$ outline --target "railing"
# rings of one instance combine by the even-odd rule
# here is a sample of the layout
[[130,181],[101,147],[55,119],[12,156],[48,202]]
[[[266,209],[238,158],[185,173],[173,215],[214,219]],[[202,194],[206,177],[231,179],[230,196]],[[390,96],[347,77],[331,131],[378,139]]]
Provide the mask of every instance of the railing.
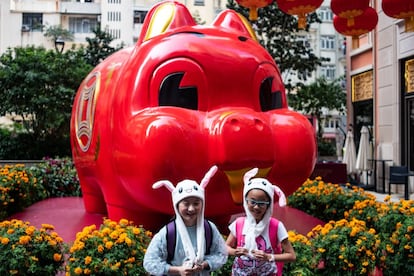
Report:
[[0,160],[0,166],[9,165],[24,164],[26,166],[36,165],[37,164],[46,162],[43,160]]

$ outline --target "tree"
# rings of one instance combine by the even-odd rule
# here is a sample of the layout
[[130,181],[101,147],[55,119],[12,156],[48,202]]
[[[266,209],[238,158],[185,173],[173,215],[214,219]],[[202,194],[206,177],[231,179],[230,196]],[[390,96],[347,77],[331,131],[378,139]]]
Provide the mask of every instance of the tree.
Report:
[[45,37],[49,37],[50,38],[52,42],[54,42],[59,38],[60,38],[66,41],[72,41],[74,37],[73,33],[63,28],[62,25],[53,25],[55,26],[50,26],[46,28],[44,35]]
[[[286,79],[286,76],[292,72],[296,72],[298,79],[304,81],[315,71],[316,67],[321,65],[321,63],[327,59],[317,57],[313,52],[312,48],[307,46],[298,38],[303,32],[298,29],[297,23],[297,19],[293,16],[283,13],[277,6],[277,2],[258,10],[258,20],[252,23],[260,42],[273,57],[280,70],[288,91],[295,89]],[[241,7],[233,0],[228,0],[227,7],[236,11],[248,18],[248,9]],[[308,25],[306,31],[308,31],[309,23],[320,22],[315,12],[307,17]],[[302,85],[299,81],[298,85]]]
[[0,108],[0,114],[14,114],[21,117],[24,131],[18,135],[19,150],[23,151],[24,156],[11,156],[15,158],[22,158],[37,159],[47,156],[53,156],[62,152],[70,156],[70,141],[69,136],[71,109],[75,94],[80,84],[92,67],[85,62],[83,55],[83,50],[69,50],[63,53],[59,53],[53,50],[47,50],[42,47],[31,47],[8,49],[0,58],[0,97],[2,101]]
[[85,51],[85,59],[90,65],[95,66],[107,57],[125,46],[123,44],[113,47],[110,44],[114,39],[111,34],[102,30],[99,25],[97,28],[93,30],[95,37],[91,38],[87,37],[86,40],[88,44]]
[[308,85],[301,85],[296,92],[288,95],[289,104],[293,109],[301,111],[316,118],[318,123],[318,131],[317,135],[319,141],[322,137],[322,120],[323,110],[336,110],[342,114],[346,108],[346,93],[341,84],[342,82],[342,78],[329,82],[324,78],[318,78],[316,81]]

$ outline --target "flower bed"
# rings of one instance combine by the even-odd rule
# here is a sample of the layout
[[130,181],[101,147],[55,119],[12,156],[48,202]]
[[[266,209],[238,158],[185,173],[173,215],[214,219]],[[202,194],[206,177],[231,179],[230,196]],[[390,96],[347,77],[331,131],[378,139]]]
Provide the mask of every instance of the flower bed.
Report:
[[[385,198],[385,202],[376,202],[375,197],[361,189],[324,182],[318,177],[307,181],[293,194],[288,199],[289,206],[299,209],[328,223],[316,227],[306,236],[290,231],[289,238],[297,254],[297,261],[284,265],[284,275],[414,275],[414,242],[412,238],[414,227],[414,200],[402,200],[398,202],[391,202],[389,197]],[[53,226],[45,226],[37,230],[27,222],[16,221],[3,221],[0,225],[0,262],[8,264],[1,267],[0,275],[16,274],[21,275],[54,275],[59,269],[66,270],[69,275],[145,275],[141,263],[152,234],[141,227],[135,226],[127,220],[113,221],[106,219],[98,230],[93,226],[86,227],[78,234],[74,244],[65,244],[53,230]],[[43,183],[53,183],[48,187],[60,189],[62,196],[71,191],[78,191],[78,182],[70,163],[64,163],[65,172],[63,177],[60,169],[44,168],[49,175],[45,179],[38,170],[34,173],[30,169],[20,165],[0,167],[1,193],[3,205],[0,209],[0,215],[8,216],[13,212],[45,197]],[[228,263],[212,275],[230,275],[232,257]],[[49,180],[57,178],[65,181],[59,183]]]
[[54,230],[54,226],[45,224],[39,229],[36,228],[29,223],[18,220],[6,221],[0,222],[0,275],[54,275],[59,271],[63,269],[63,265],[65,248],[64,242]]

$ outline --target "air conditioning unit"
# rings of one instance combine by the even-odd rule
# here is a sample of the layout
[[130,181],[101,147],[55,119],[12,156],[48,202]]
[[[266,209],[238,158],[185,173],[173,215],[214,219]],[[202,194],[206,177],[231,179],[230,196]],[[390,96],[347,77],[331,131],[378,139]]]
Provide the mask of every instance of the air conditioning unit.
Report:
[[28,25],[24,25],[26,24],[22,25],[21,31],[24,32],[29,32],[30,30],[30,26]]

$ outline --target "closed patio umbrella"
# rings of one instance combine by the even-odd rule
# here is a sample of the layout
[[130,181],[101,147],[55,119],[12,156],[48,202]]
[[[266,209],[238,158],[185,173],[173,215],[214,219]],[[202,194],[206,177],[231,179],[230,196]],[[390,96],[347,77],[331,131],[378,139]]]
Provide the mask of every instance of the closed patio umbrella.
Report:
[[347,164],[347,171],[348,175],[350,175],[356,173],[356,152],[354,140],[352,131],[349,130],[346,137],[344,150],[343,163]]
[[[367,181],[365,182],[368,182],[368,171],[371,170],[370,161],[369,159],[372,159],[372,151],[371,146],[369,140],[369,132],[367,127],[363,126],[361,130],[361,133],[359,147],[357,156],[356,161],[356,169],[357,171],[365,176]],[[369,183],[364,183],[367,184]]]

